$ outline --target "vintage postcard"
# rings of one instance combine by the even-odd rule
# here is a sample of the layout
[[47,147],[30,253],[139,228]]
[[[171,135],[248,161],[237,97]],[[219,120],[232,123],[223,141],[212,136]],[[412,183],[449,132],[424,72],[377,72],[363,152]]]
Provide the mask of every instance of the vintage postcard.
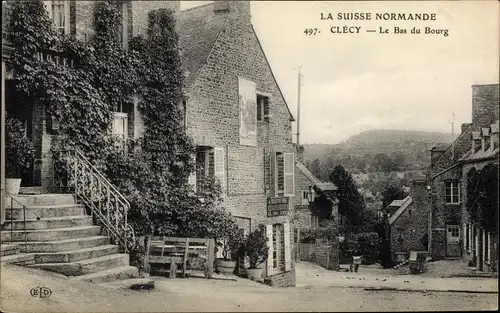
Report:
[[33,1],[2,0],[2,77],[0,161],[1,198],[0,305],[1,312],[90,312],[407,311],[498,310],[500,6],[498,1],[205,1],[65,0]]

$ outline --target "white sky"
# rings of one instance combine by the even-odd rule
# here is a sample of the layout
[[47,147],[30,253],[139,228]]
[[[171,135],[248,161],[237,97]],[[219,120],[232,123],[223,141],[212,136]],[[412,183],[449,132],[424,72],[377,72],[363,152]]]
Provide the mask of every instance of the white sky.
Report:
[[[297,90],[297,66],[302,65],[303,80],[301,103],[301,143],[336,143],[362,131],[373,129],[395,129],[451,132],[452,113],[455,112],[455,132],[459,132],[460,124],[471,121],[471,84],[499,83],[499,3],[495,1],[376,2],[348,1],[333,2],[325,1],[251,1],[252,22],[290,109],[296,118]],[[369,12],[419,13],[437,13],[437,20],[429,22],[414,21],[358,21],[320,20],[320,12],[342,13]],[[430,26],[434,28],[449,28],[449,36],[435,35],[384,35],[362,31],[359,35],[333,34],[328,31],[334,25],[358,25],[374,29],[380,26],[408,28]],[[181,9],[198,6],[212,1],[181,1]],[[321,30],[321,34],[314,36],[305,36],[304,29],[316,27]]]

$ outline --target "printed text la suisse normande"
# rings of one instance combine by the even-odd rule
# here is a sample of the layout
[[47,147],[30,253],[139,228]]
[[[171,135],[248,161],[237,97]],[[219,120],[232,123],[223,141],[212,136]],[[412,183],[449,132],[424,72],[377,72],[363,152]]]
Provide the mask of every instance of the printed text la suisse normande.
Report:
[[[419,21],[417,20],[426,21],[436,21],[436,13],[374,13],[376,14],[368,13],[337,13],[337,20],[372,20],[374,14],[375,16],[375,20],[390,20],[399,21],[397,20],[406,21]],[[320,19],[323,20],[333,20],[335,15],[331,13],[323,13],[322,11]]]

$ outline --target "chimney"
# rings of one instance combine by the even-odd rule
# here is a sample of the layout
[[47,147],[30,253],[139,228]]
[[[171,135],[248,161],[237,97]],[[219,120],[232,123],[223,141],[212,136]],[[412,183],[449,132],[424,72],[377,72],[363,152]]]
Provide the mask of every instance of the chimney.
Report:
[[498,122],[495,124],[491,125],[491,142],[492,150],[497,148],[499,145],[499,126]]
[[489,84],[485,85],[472,85],[472,122],[475,127],[488,127],[495,122],[499,115],[499,84]]
[[462,123],[461,128],[461,133],[464,133],[467,129],[468,128],[473,124],[471,123]]
[[449,144],[440,143],[436,143],[430,150],[431,154],[431,163],[433,163],[448,149],[449,145]]
[[415,209],[419,210],[426,201],[427,197],[427,184],[428,186],[427,180],[425,176],[421,176],[417,177],[412,180],[411,195],[413,203],[415,203]]
[[217,13],[229,12],[229,17],[233,17],[231,18],[242,21],[246,21],[250,22],[251,15],[250,12],[250,1],[214,1],[214,12]]

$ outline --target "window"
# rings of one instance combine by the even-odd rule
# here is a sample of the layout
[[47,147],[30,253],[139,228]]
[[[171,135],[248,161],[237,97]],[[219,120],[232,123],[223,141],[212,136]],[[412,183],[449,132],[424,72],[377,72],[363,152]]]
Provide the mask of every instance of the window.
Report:
[[127,113],[119,112],[114,112],[114,116],[112,126],[112,134],[117,140],[116,144],[118,148],[123,149],[124,152],[127,153],[128,128],[128,117]]
[[283,224],[266,225],[266,233],[268,240],[269,249],[267,263],[267,276],[291,270],[291,251],[290,223],[285,223]]
[[459,182],[455,181],[447,181],[449,182],[445,182],[445,202],[451,204],[458,204],[460,201],[460,186]]
[[459,237],[459,227],[450,227],[448,228],[448,232],[449,232],[451,237]]
[[269,116],[269,98],[270,97],[259,94],[257,94],[257,121],[261,121],[268,120]]
[[192,173],[189,179],[191,184],[194,185],[197,193],[204,193],[205,180],[208,178],[217,178],[221,184],[223,192],[225,192],[225,148],[215,147],[198,146],[196,150],[196,157],[195,161],[196,167],[195,173]]
[[276,152],[274,155],[273,167],[274,179],[275,191],[275,195],[278,196],[283,195],[289,197],[293,197],[295,194],[294,178],[295,162],[295,158],[294,153],[290,153]]
[[70,2],[62,0],[52,0],[50,1],[44,1],[44,5],[48,12],[49,16],[53,21],[53,24],[56,30],[61,34],[69,34],[70,32],[69,24],[70,18]]
[[303,205],[307,205],[309,204],[308,195],[308,191],[306,190],[302,190],[301,195],[301,204]]
[[318,227],[319,225],[319,217],[315,215],[311,215],[311,227]]
[[251,220],[252,219],[243,217],[235,216],[235,218],[239,228],[243,231],[244,236],[246,236],[250,233],[251,229]]

